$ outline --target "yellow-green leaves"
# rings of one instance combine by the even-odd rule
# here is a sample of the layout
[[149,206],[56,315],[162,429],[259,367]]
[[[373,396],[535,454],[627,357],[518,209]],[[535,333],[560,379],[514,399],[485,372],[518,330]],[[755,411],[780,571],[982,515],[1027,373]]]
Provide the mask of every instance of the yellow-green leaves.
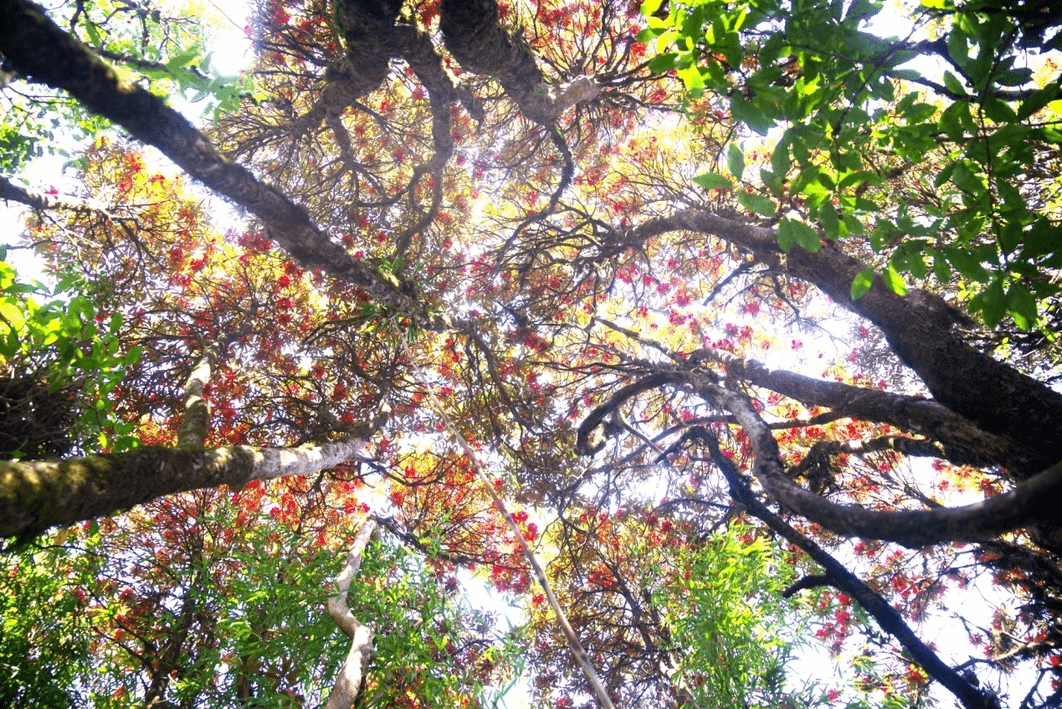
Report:
[[[123,352],[118,337],[123,318],[116,313],[107,320],[98,320],[96,306],[82,291],[86,286],[74,278],[65,278],[51,291],[41,283],[19,283],[15,269],[0,260],[0,364],[5,365],[10,377],[39,379],[50,391],[76,392],[77,417],[70,424],[77,430],[63,433],[73,434],[78,446],[88,450],[106,447],[110,442],[116,450],[135,447],[136,440],[124,434],[112,411],[111,394],[124,377],[126,369],[140,359],[141,347],[133,347]],[[104,433],[104,429],[114,429],[118,437],[112,442]],[[22,450],[27,454],[37,452]]]
[[731,173],[736,179],[741,180],[745,167],[744,154],[738,144],[734,143],[729,146],[727,156],[727,160],[728,168]]
[[705,173],[692,179],[695,183],[707,190],[720,189],[730,189],[732,186],[731,182],[725,177],[717,173]]
[[739,203],[747,209],[767,217],[774,217],[776,209],[773,201],[767,197],[753,192],[739,192],[737,196]]

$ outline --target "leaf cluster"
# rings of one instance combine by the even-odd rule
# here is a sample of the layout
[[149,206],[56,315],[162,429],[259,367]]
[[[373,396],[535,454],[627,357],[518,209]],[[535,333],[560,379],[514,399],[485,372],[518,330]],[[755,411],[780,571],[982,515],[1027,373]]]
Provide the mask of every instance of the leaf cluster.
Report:
[[[758,177],[768,195],[738,194],[740,203],[754,213],[779,219],[778,243],[786,252],[795,244],[816,252],[822,239],[864,238],[886,263],[862,274],[852,286],[853,298],[866,293],[877,270],[894,292],[905,293],[904,276],[923,282],[931,273],[943,289],[960,289],[970,312],[979,313],[990,328],[1008,316],[1022,329],[1036,328],[1042,310],[1060,291],[1053,276],[1062,265],[1062,231],[1054,166],[1058,161],[1061,77],[1056,55],[1062,43],[1058,20],[1048,13],[1024,30],[1011,22],[1025,11],[1023,3],[928,2],[914,10],[904,38],[888,37],[883,3],[813,0],[784,6],[773,0],[730,3],[707,1],[670,3],[668,17],[651,16],[639,39],[657,44],[663,52],[653,60],[658,70],[674,69],[693,96],[709,90],[727,105],[734,118],[771,142],[773,155]],[[739,180],[744,168],[731,146],[729,168]],[[642,11],[652,16],[659,3],[648,2]],[[718,174],[701,180],[718,188]],[[919,190],[919,179],[932,184],[931,190]]]
[[[38,282],[20,282],[13,267],[0,260],[0,363],[2,367],[4,457],[53,455],[111,447],[121,451],[137,444],[129,435],[131,429],[116,420],[110,394],[125,377],[126,368],[138,362],[141,352],[138,346],[124,348],[118,336],[123,319],[117,314],[106,323],[97,318],[91,299],[84,294],[88,286],[73,276],[63,279],[52,290]],[[117,430],[118,438],[110,442],[103,432],[109,429]]]

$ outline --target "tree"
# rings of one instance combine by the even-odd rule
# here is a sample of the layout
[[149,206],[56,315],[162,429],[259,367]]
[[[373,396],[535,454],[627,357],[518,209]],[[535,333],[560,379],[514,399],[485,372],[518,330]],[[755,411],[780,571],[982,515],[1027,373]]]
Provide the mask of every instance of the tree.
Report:
[[[424,556],[445,597],[459,567],[488,569],[494,587],[529,600],[540,700],[569,706],[591,691],[550,626],[514,532],[554,555],[548,568],[574,631],[573,650],[597,669],[601,703],[697,705],[688,685],[704,652],[681,628],[710,626],[711,609],[681,605],[710,586],[718,528],[749,523],[744,544],[774,543],[800,574],[783,595],[816,597],[817,633],[841,654],[853,633],[872,639],[856,664],[864,700],[923,702],[929,678],[969,708],[994,706],[996,674],[1024,663],[1039,674],[1018,700],[1025,707],[1058,700],[1060,533],[1054,514],[1062,473],[1062,397],[1049,386],[1057,375],[1058,175],[1058,21],[1047,3],[932,3],[906,8],[910,36],[894,40],[866,30],[881,8],[873,3],[646,3],[646,16],[629,3],[259,2],[249,28],[256,54],[248,81],[209,80],[185,46],[145,49],[173,20],[85,3],[49,15],[25,0],[3,0],[0,48],[14,88],[45,85],[125,130],[135,143],[99,136],[76,164],[84,195],[57,197],[5,180],[2,195],[34,209],[29,236],[56,273],[79,273],[125,351],[138,350],[113,397],[117,419],[143,446],[56,461],[4,461],[0,529],[31,549],[45,529],[148,504],[101,526],[113,560],[150,530],[177,583],[169,605],[149,594],[155,580],[129,577],[132,592],[170,609],[173,626],[137,627],[145,671],[136,702],[218,701],[199,680],[169,682],[159,667],[201,668],[244,655],[207,655],[178,608],[208,607],[199,626],[216,627],[221,606],[197,594],[244,599],[212,537],[253,549],[255,530],[223,516],[208,534],[197,527],[232,486],[292,531],[269,542],[297,567],[352,543],[341,514],[371,514],[393,542]],[[986,656],[965,658],[921,641],[917,625],[978,577],[990,578],[1002,595],[991,629],[962,620]],[[144,158],[137,143],[153,147],[213,193],[247,210],[251,223],[222,236],[191,189]],[[146,88],[198,88],[217,100],[216,122],[199,130]],[[320,696],[317,666],[293,668],[287,685],[255,665],[254,696]],[[425,662],[367,665],[366,688],[433,671]],[[132,532],[143,510],[160,505],[184,515]],[[941,79],[903,65],[920,55],[948,62]],[[4,163],[18,169],[28,137],[12,141]],[[277,579],[283,592],[316,582],[294,573]],[[16,104],[33,116],[46,98],[25,92]],[[642,583],[654,557],[671,579]],[[262,485],[289,472],[318,477]],[[469,646],[494,646],[479,626]],[[783,606],[764,596],[765,614]]]

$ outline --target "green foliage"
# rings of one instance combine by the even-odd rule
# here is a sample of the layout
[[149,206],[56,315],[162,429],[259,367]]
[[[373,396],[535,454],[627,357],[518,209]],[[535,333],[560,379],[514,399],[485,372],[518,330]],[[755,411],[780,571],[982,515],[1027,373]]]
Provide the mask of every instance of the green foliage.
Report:
[[[104,449],[123,450],[137,446],[136,439],[130,436],[133,427],[116,419],[111,402],[112,393],[125,376],[126,368],[138,362],[142,350],[135,345],[123,351],[118,335],[123,320],[116,314],[105,324],[84,292],[86,286],[74,277],[64,278],[51,290],[39,283],[20,283],[12,266],[0,260],[0,367],[0,384],[4,389],[4,456],[13,457],[62,454],[71,449],[88,450]],[[111,429],[117,434],[112,440],[104,433]]]
[[[346,554],[343,546],[356,530],[334,530],[331,542],[287,525],[272,514],[246,514],[261,497],[210,493],[197,501],[190,495],[156,503],[147,517],[80,525],[60,531],[0,559],[0,706],[121,708],[143,706],[145,688],[165,677],[165,697],[177,705],[226,708],[248,706],[276,709],[324,704],[351,643],[327,612],[326,603]],[[360,572],[350,587],[348,603],[354,616],[372,626],[376,654],[362,693],[363,707],[454,707],[464,698],[484,704],[504,691],[488,685],[497,677],[515,678],[520,653],[512,636],[498,637],[492,615],[473,611],[442,588],[440,576],[409,550],[375,541],[366,550]],[[168,527],[180,520],[187,526],[179,531]]]
[[796,606],[781,598],[780,593],[793,577],[781,551],[763,538],[753,538],[751,528],[733,525],[728,531],[715,535],[699,548],[684,553],[677,567],[689,570],[675,582],[661,588],[655,601],[667,609],[667,622],[680,662],[678,677],[697,699],[697,706],[727,706],[772,707],[783,706],[790,695],[785,683],[787,667],[795,647],[800,644],[800,626],[795,612]]
[[[884,3],[874,1],[802,0],[791,4],[773,0],[692,0],[670,3],[668,17],[652,16],[660,3],[643,3],[648,26],[638,37],[663,51],[653,61],[658,70],[674,69],[692,96],[708,94],[728,104],[734,118],[774,142],[774,156],[760,178],[778,199],[786,195],[799,206],[804,221],[783,220],[778,231],[779,245],[787,251],[794,243],[815,251],[820,243],[803,221],[818,222],[831,240],[868,231],[871,245],[889,261],[881,276],[894,291],[902,292],[905,273],[919,281],[927,277],[926,259],[933,261],[933,276],[946,288],[961,287],[968,296],[968,308],[992,327],[1008,316],[1022,329],[1035,328],[1043,302],[1057,295],[1061,286],[1050,276],[1062,266],[1062,206],[1057,199],[1062,85],[1060,67],[1039,55],[1060,49],[1057,15],[1037,22],[1019,21],[1020,4],[926,0],[913,10],[902,39],[886,36]],[[911,171],[915,180],[934,180],[935,195],[919,204],[897,198],[884,186]],[[762,195],[738,194],[741,205],[766,217],[776,211]],[[745,169],[732,145],[727,162],[738,178]],[[869,283],[863,275],[852,287],[853,298],[864,292]]]
[[203,103],[203,111],[212,115],[215,122],[225,113],[231,113],[238,110],[241,98],[254,93],[253,76],[238,77],[222,76],[212,64],[212,54],[205,51],[202,45],[196,45],[177,53],[166,61],[161,67],[145,67],[141,69],[143,75],[156,83],[155,90],[162,95],[178,93],[191,103]]
[[0,169],[6,174],[15,173],[34,158],[40,156],[43,151],[42,145],[46,143],[47,135],[36,135],[24,133],[17,126],[5,123],[0,123]]
[[82,612],[84,600],[71,589],[62,575],[55,572],[57,568],[65,565],[69,552],[59,546],[37,550],[27,550],[0,558],[0,707],[39,707],[43,709],[66,709],[74,704],[71,692],[77,678],[86,670],[89,656],[89,637]]
[[505,692],[505,688],[485,686],[497,667],[502,677],[514,678],[518,673],[519,653],[516,636],[495,637],[494,616],[481,610],[473,610],[466,599],[441,592],[438,580],[420,557],[403,548],[374,543],[369,548],[351,598],[357,601],[356,616],[370,619],[375,631],[376,659],[368,677],[364,707],[405,707],[408,695],[416,696],[419,707],[445,709],[457,705],[456,698],[463,696],[478,697],[485,705]]
[[[57,6],[52,16],[62,25],[71,27],[75,36],[102,54],[101,58],[122,72],[142,80],[148,89],[162,96],[178,94],[188,101],[202,104],[202,111],[217,120],[221,114],[237,111],[241,99],[256,93],[252,77],[224,77],[212,64],[212,56],[206,49],[210,41],[211,25],[198,17],[169,17],[144,5],[97,0]],[[36,84],[29,90],[16,81],[9,89],[0,84],[0,98],[4,99],[4,108],[0,112],[0,170],[9,175],[16,173],[33,159],[49,153],[69,158],[79,143],[115,131],[110,122],[89,112],[60,93],[53,93]]]

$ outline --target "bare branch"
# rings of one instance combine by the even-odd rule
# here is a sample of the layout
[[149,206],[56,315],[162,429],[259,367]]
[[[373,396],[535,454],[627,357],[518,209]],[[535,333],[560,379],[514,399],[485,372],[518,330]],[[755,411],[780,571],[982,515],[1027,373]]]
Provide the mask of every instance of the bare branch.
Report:
[[326,703],[326,709],[349,709],[355,702],[366,671],[372,660],[374,652],[371,628],[359,622],[350,610],[347,601],[350,584],[358,574],[365,549],[376,527],[376,522],[369,517],[362,524],[348,552],[342,572],[336,577],[337,594],[329,598],[327,603],[328,611],[337,624],[351,640],[350,649]]

